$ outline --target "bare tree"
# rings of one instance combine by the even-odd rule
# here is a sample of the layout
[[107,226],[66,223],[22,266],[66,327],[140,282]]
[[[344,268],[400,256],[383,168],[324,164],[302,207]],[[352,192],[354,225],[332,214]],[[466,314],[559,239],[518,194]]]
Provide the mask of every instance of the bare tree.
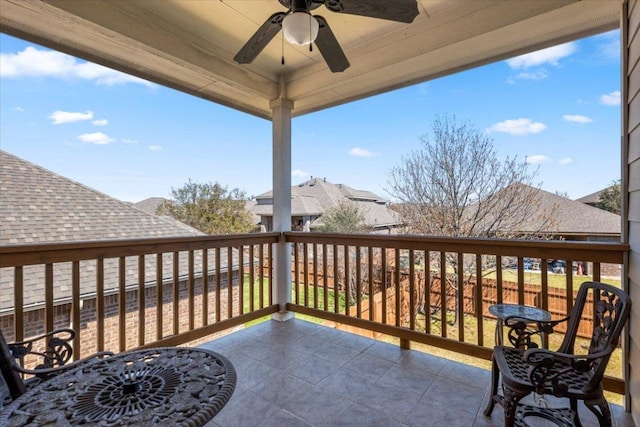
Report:
[[526,163],[507,157],[504,161],[500,161],[493,146],[493,140],[467,122],[458,122],[455,117],[436,117],[433,123],[433,139],[426,135],[421,138],[422,147],[402,158],[401,164],[391,169],[388,192],[399,201],[394,207],[401,215],[409,233],[457,237],[494,237],[527,238],[540,235],[549,228],[554,212],[536,212],[530,208],[539,204],[537,197],[539,186],[532,184],[539,171],[531,171]]
[[[539,186],[533,183],[538,171],[530,171],[528,164],[509,157],[501,161],[498,157],[491,138],[467,122],[458,122],[454,116],[436,117],[432,124],[433,136],[424,135],[421,139],[421,148],[403,157],[401,163],[391,169],[387,191],[399,202],[394,207],[402,217],[407,233],[455,237],[489,237],[532,238],[541,237],[553,226],[556,206],[540,209]],[[470,279],[475,269],[474,260],[458,265],[457,254],[446,253],[446,262],[452,275],[443,279],[457,291],[457,276],[465,273],[465,283]]]

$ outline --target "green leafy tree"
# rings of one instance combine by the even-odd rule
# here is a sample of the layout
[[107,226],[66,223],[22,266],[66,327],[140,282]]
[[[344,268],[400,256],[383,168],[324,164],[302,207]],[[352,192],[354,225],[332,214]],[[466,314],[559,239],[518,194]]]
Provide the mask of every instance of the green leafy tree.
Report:
[[171,190],[172,200],[165,202],[159,206],[156,213],[160,215],[167,215],[208,234],[225,234],[244,233],[253,231],[255,227],[251,214],[245,209],[247,198],[244,192],[237,189],[229,190],[218,183],[196,183],[189,180],[183,187]]
[[599,208],[619,215],[621,212],[621,189],[620,180],[617,180],[608,188],[602,191],[600,195],[599,200],[595,206]]
[[365,215],[356,203],[348,200],[343,200],[334,207],[328,210],[321,218],[323,224],[319,230],[323,232],[346,233],[364,233],[370,231],[370,227],[367,227],[365,223]]

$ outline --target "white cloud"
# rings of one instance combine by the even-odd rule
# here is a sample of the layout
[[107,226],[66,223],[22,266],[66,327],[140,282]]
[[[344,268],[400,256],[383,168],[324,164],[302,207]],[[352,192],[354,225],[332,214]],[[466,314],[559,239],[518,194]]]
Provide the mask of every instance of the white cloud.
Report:
[[79,135],[78,139],[85,143],[89,143],[97,145],[105,145],[115,141],[114,139],[101,132],[97,132],[95,133],[87,133]]
[[525,80],[530,80],[537,81],[542,80],[548,77],[548,73],[546,69],[541,68],[537,70],[529,72],[522,72],[516,75],[515,77],[516,79]]
[[96,126],[104,126],[108,124],[108,120],[106,119],[98,119],[91,122]]
[[149,144],[148,149],[153,152],[157,152],[162,151],[162,146],[156,145],[150,145]]
[[531,119],[525,118],[506,120],[502,122],[496,123],[487,130],[490,132],[502,132],[514,135],[520,135],[533,134],[541,132],[547,128],[547,126],[540,122],[533,122]]
[[153,87],[153,83],[96,64],[80,61],[71,56],[56,51],[42,50],[30,46],[17,53],[0,53],[0,77],[12,78],[29,77],[52,77],[64,79],[77,79],[93,81],[97,84],[110,86],[118,84],[135,83]]
[[530,155],[525,157],[525,163],[530,164],[539,164],[549,162],[550,158],[544,155]]
[[616,106],[620,105],[621,100],[620,99],[621,95],[620,91],[615,91],[608,94],[605,94],[601,95],[600,100],[601,103],[608,106]]
[[126,144],[136,144],[140,141],[133,139],[123,139],[122,142]]
[[14,106],[14,110],[18,112],[24,112],[25,110],[24,108],[20,106],[16,106],[15,108]]
[[523,70],[531,67],[540,66],[544,64],[549,64],[555,66],[559,66],[559,60],[573,54],[577,49],[577,45],[575,42],[571,42],[556,46],[555,46],[538,51],[523,55],[507,60],[507,64],[513,69],[521,69]]
[[57,110],[47,117],[53,122],[51,123],[55,125],[67,123],[71,123],[80,121],[91,120],[93,119],[93,111],[79,112],[69,112]]
[[291,175],[294,177],[306,177],[311,175],[309,173],[299,169],[296,169],[292,171]]
[[568,165],[574,163],[574,161],[572,158],[568,157],[569,158],[564,158],[558,161],[558,164],[563,166]]
[[574,122],[583,124],[592,122],[592,119],[586,116],[580,115],[563,115],[563,119],[566,121]]
[[375,156],[376,154],[372,152],[369,150],[357,147],[354,147],[348,152],[353,156],[364,158],[370,158]]

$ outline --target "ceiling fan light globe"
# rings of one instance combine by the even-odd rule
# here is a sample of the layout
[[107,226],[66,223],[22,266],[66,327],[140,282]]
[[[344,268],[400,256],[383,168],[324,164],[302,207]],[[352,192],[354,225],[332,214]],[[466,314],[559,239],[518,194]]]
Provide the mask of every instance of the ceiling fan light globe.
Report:
[[307,13],[303,12],[293,12],[285,17],[282,22],[283,31],[285,39],[290,43],[297,45],[308,45],[316,40],[319,28],[317,20]]

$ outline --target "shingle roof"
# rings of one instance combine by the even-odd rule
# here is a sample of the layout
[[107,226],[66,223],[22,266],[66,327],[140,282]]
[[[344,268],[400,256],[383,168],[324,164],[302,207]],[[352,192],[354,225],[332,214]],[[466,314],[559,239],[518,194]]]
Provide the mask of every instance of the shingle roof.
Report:
[[[291,188],[292,202],[292,216],[319,216],[338,205],[341,201],[350,200],[357,204],[359,209],[365,216],[365,224],[378,227],[387,226],[395,226],[400,224],[400,220],[396,218],[395,213],[388,209],[384,199],[369,191],[357,190],[343,184],[334,184],[323,179],[313,178]],[[273,216],[273,192],[269,191],[255,197],[257,203],[253,208],[253,212],[258,215]],[[322,220],[318,219],[311,226],[319,226]]]
[[596,204],[600,201],[600,197],[601,195],[604,191],[612,189],[615,186],[611,186],[606,188],[605,188],[590,194],[584,196],[580,198],[576,199],[576,201],[587,204],[591,205],[595,205]]
[[[544,231],[550,234],[565,235],[620,236],[622,224],[620,216],[598,208],[536,188],[535,201],[532,205],[539,212],[555,212],[554,223],[551,228]],[[537,224],[523,224],[519,231],[528,232],[537,230]],[[537,218],[536,212],[531,212],[530,218]]]
[[[0,246],[62,242],[95,241],[139,238],[200,236],[205,234],[170,217],[156,216],[73,181],[5,152],[0,150]],[[29,306],[42,303],[44,294],[44,268],[40,266],[24,266],[24,305]],[[54,265],[54,291],[56,300],[69,298],[71,290],[71,263],[60,263]],[[0,312],[13,306],[13,268],[0,269]],[[95,290],[96,276],[96,261],[80,261],[81,295],[89,294]],[[116,290],[118,279],[118,259],[104,259],[105,289],[107,293]],[[137,257],[128,257],[125,274],[127,286],[136,285],[138,280]],[[163,278],[168,281],[173,275],[172,254],[164,254],[163,259]],[[155,257],[147,257],[145,276],[146,283],[155,282]],[[182,278],[188,274],[187,255],[180,252],[179,274]],[[220,271],[227,270],[227,251],[222,249]],[[201,251],[195,251],[195,268],[201,264]],[[237,250],[233,249],[233,266],[237,265]],[[210,268],[214,257],[213,251],[209,251]]]
[[43,243],[143,238],[156,237],[196,236],[204,233],[166,217],[151,215],[131,205],[49,171],[41,167],[0,150],[0,245],[32,244]]
[[157,209],[160,205],[169,200],[162,197],[151,197],[131,204],[136,208],[151,214],[156,215]]

